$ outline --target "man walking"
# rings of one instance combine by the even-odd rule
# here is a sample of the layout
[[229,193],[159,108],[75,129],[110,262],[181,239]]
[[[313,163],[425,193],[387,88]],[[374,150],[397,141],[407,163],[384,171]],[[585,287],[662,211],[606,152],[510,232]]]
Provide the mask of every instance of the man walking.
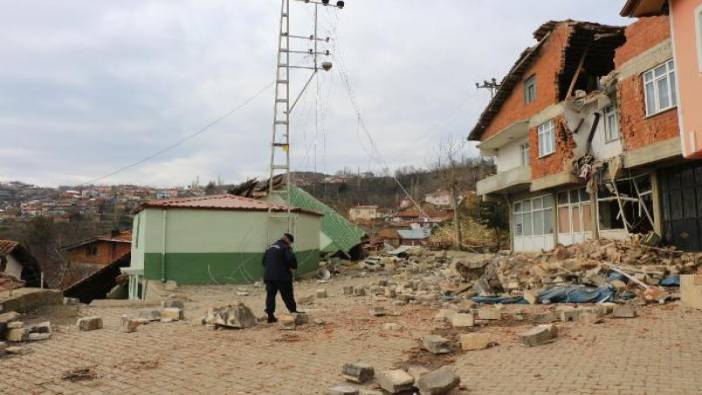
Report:
[[278,320],[275,318],[276,296],[279,291],[286,306],[290,313],[296,313],[297,309],[293,291],[293,270],[297,269],[297,261],[292,248],[292,244],[294,240],[293,234],[285,233],[282,238],[268,247],[264,254],[263,260],[264,272],[264,280],[266,287],[266,312],[268,315],[268,322],[273,323]]

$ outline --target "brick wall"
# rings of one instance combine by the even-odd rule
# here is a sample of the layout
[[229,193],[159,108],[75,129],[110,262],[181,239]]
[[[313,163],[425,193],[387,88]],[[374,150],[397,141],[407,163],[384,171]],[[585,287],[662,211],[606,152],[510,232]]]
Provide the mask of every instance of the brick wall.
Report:
[[[103,266],[111,263],[118,258],[131,251],[131,243],[118,243],[99,240],[92,243],[74,248],[68,251],[69,259],[71,263],[89,263]],[[89,246],[95,246],[98,252],[94,255],[88,254]]]
[[[650,144],[679,136],[678,119],[677,110],[673,109],[647,118],[645,111],[645,99],[642,75],[640,74],[647,70],[641,70],[638,74],[621,81],[618,87],[618,98],[620,114],[620,128],[626,150],[633,150]],[[659,17],[643,18],[626,28],[627,42],[616,51],[615,63],[618,68],[639,56],[651,48],[670,38],[670,27],[667,15]]]
[[[548,39],[540,49],[540,53],[529,69],[523,76],[522,82],[517,85],[503,105],[500,110],[482,136],[483,141],[487,139],[517,121],[528,119],[548,107],[558,102],[558,74],[562,66],[563,58],[563,51],[572,30],[567,24],[562,23],[555,27]],[[524,87],[523,82],[536,74],[537,95],[535,100],[527,105],[524,101]]]
[[532,170],[532,178],[536,179],[555,174],[570,168],[570,160],[574,155],[575,143],[571,135],[569,135],[563,125],[564,120],[563,117],[558,117],[554,119],[556,126],[556,149],[554,153],[541,158],[538,157],[538,128],[531,128],[529,132],[530,150],[530,158]]

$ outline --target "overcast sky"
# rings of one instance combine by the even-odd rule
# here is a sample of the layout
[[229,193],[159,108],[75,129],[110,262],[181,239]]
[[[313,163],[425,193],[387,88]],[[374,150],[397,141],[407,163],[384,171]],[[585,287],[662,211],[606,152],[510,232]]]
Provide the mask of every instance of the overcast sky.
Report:
[[[280,0],[0,0],[0,180],[18,180],[49,186],[87,182],[142,159],[195,132],[271,84],[274,78],[277,26],[280,15]],[[440,142],[465,137],[489,99],[489,92],[476,90],[474,82],[493,77],[501,79],[523,49],[534,44],[531,33],[546,20],[567,18],[622,25],[631,22],[617,16],[624,0],[507,0],[347,0],[345,10],[323,9],[320,15],[320,33],[336,37],[329,45],[336,56],[330,60],[338,65],[309,89],[293,112],[293,169],[331,173],[344,168],[378,171],[384,166],[378,158],[371,158],[368,138],[360,130],[338,66],[342,61],[366,123],[388,167],[429,165]],[[104,184],[135,183],[162,186],[186,184],[198,176],[202,183],[218,177],[229,183],[267,174],[274,91],[271,87],[242,109],[204,133],[147,163],[99,181]],[[293,33],[308,35],[312,29],[311,6],[292,3]],[[307,76],[297,72],[292,91],[297,91]],[[308,42],[297,42],[296,49],[308,49]],[[466,145],[465,155],[476,155],[475,149]]]

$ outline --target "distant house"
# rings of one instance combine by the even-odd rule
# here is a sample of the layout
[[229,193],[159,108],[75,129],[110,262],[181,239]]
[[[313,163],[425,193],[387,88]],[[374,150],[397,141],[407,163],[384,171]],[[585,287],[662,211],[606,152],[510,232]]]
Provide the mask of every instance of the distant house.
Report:
[[40,266],[34,257],[17,241],[5,240],[0,240],[0,272],[13,277],[24,282],[26,287],[41,287],[41,271]]
[[451,192],[444,190],[440,189],[436,191],[425,195],[424,202],[440,207],[451,207],[452,205]]
[[360,206],[353,207],[349,209],[349,217],[352,222],[369,222],[373,221],[381,216],[378,205],[364,205]]
[[401,239],[400,235],[396,229],[392,228],[385,228],[378,231],[375,235],[373,239],[374,240],[382,243],[386,243],[395,247],[399,247]]
[[68,256],[69,264],[61,282],[61,289],[66,289],[106,267],[119,260],[130,253],[132,236],[131,231],[114,231],[109,234],[99,236],[76,243],[65,246],[62,248]]

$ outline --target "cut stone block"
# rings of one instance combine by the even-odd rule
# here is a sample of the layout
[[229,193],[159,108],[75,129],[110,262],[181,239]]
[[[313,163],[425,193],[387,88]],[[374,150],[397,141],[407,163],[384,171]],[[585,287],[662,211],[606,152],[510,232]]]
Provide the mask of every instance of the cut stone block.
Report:
[[359,390],[351,386],[343,384],[339,384],[330,388],[327,392],[328,395],[359,395]]
[[423,375],[417,381],[416,385],[422,395],[444,395],[449,393],[449,392],[460,385],[460,378],[450,366],[445,366]]
[[466,328],[475,326],[474,317],[472,314],[461,313],[457,313],[452,316],[450,320],[451,324],[454,328]]
[[78,319],[77,324],[80,331],[89,331],[101,329],[103,328],[103,321],[101,317],[97,316],[91,316],[89,317],[85,317]]
[[23,342],[27,340],[29,333],[28,328],[14,328],[6,330],[5,340],[12,342]]
[[381,388],[391,394],[396,394],[401,392],[410,390],[413,386],[415,379],[403,370],[398,369],[396,370],[391,370],[383,371],[378,374],[377,381]]
[[534,315],[534,322],[538,323],[539,324],[546,324],[554,322],[560,319],[559,318],[554,312],[548,312],[538,313]]
[[162,312],[157,309],[144,309],[138,312],[138,318],[148,321],[159,321],[161,318],[161,313]]
[[597,312],[593,311],[584,311],[579,315],[578,319],[579,321],[589,325],[601,323],[604,321],[603,319]]
[[557,335],[557,330],[555,326],[551,325],[540,325],[518,335],[522,343],[528,346],[535,346],[545,344],[552,341]]
[[329,297],[328,296],[326,289],[317,289],[315,293],[316,298],[320,299],[325,298]]
[[451,352],[449,340],[437,335],[427,335],[422,338],[422,344],[424,349],[434,354],[445,354]]
[[460,341],[462,350],[467,351],[479,350],[487,348],[491,343],[491,338],[488,334],[478,333],[471,333],[467,334],[460,335]]
[[499,320],[503,317],[501,317],[501,312],[494,308],[482,308],[478,310],[478,319],[483,320]]
[[629,305],[615,305],[613,311],[613,317],[616,318],[635,318],[636,316],[636,312],[633,306]]
[[450,321],[453,316],[458,313],[454,310],[450,309],[440,309],[438,313],[435,315],[434,320],[439,322],[446,321]]
[[365,383],[373,379],[375,373],[374,368],[370,365],[366,363],[360,362],[355,363],[347,363],[343,365],[342,370],[342,374],[345,379],[352,382],[357,383]]
[[7,329],[17,329],[24,328],[24,323],[21,321],[14,321],[7,324]]
[[162,308],[178,308],[182,310],[184,310],[184,303],[182,300],[174,298],[167,298],[169,299],[162,300],[161,305]]
[[38,341],[47,340],[51,337],[51,333],[29,333],[28,337],[27,338],[28,341]]
[[163,320],[168,320],[175,321],[182,320],[184,317],[183,311],[181,308],[173,307],[169,307],[167,308],[163,308],[160,313],[162,321]]

